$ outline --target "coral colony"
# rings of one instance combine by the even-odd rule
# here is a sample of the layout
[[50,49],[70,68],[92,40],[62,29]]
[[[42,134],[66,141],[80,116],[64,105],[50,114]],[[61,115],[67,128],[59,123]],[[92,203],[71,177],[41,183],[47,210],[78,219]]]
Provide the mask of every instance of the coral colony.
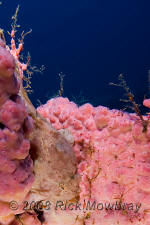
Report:
[[[23,39],[25,35],[23,32],[18,48],[16,47],[15,36],[17,25],[17,10],[13,20],[11,35],[11,48],[6,44],[2,30],[0,32],[0,166],[0,224],[3,225],[150,225],[150,127],[149,123],[150,115],[142,116],[135,101],[122,76],[120,76],[120,85],[127,91],[128,100],[132,103],[135,113],[130,114],[119,110],[111,110],[106,107],[101,106],[95,107],[88,103],[79,107],[74,103],[62,97],[63,89],[63,81],[61,78],[59,97],[52,98],[45,104],[35,109],[29,99],[23,86],[23,80],[26,79],[29,85],[29,76],[25,79],[24,71],[28,69],[29,61],[29,57],[26,63],[20,62],[20,53],[23,48]],[[146,99],[143,103],[146,107],[150,108],[150,100]]]

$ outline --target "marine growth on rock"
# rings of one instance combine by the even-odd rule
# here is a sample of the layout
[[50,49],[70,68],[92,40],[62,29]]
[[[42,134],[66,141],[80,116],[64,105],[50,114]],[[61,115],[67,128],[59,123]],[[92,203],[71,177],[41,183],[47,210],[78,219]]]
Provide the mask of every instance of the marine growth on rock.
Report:
[[[79,107],[68,99],[61,96],[50,99],[46,104],[42,105],[36,109],[31,103],[23,86],[24,72],[28,68],[28,63],[22,63],[19,58],[23,45],[22,40],[17,48],[15,41],[15,24],[11,32],[11,48],[5,42],[2,30],[0,34],[0,151],[0,224],[3,225],[150,225],[150,118],[149,114],[143,116],[139,114],[137,109],[134,113],[129,113],[101,106],[95,107],[88,103]],[[143,105],[150,109],[150,99],[145,99]],[[134,101],[129,94],[129,100]]]

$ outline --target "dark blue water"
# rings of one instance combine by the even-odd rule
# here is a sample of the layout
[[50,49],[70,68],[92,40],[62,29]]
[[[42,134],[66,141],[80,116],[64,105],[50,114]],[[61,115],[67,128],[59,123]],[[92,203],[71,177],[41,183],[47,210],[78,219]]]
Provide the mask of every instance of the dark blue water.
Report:
[[[119,101],[120,98],[125,98],[123,90],[117,87],[109,86],[109,82],[117,83],[118,74],[122,73],[135,96],[137,103],[142,104],[144,96],[149,96],[148,71],[150,67],[150,1],[132,0],[50,0],[43,1],[39,0],[34,1],[24,0],[17,1],[11,0],[8,1],[4,0],[0,8],[0,27],[7,31],[11,29],[11,16],[13,15],[18,4],[20,5],[20,9],[18,19],[18,23],[22,26],[16,34],[19,36],[22,30],[28,31],[31,27],[33,32],[25,38],[24,57],[29,50],[32,58],[32,65],[40,66],[45,65],[45,70],[43,74],[34,74],[32,80],[32,89],[35,91],[29,96],[36,107],[38,103],[37,98],[43,103],[51,97],[57,94],[59,89],[59,78],[58,74],[61,72],[66,75],[64,79],[64,97],[68,97],[71,100],[75,100],[79,105],[83,102],[89,102],[96,106],[100,104],[112,108],[124,108],[125,104]],[[7,38],[9,42],[9,36],[5,34]]]

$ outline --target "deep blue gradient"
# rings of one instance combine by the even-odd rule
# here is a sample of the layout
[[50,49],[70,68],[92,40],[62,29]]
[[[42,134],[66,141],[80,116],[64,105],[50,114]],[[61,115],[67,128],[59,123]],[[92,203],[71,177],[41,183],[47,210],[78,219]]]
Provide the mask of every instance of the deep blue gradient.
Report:
[[[122,89],[113,86],[109,86],[109,82],[118,82],[118,74],[123,73],[127,82],[135,96],[138,103],[142,104],[144,95],[149,96],[148,83],[148,70],[150,70],[150,1],[132,0],[55,0],[38,0],[34,1],[24,0],[21,1],[17,0],[5,0],[0,8],[0,26],[6,31],[11,29],[11,17],[19,3],[20,9],[18,18],[18,22],[21,26],[18,32],[18,37],[22,30],[28,31],[31,27],[33,32],[25,38],[24,55],[29,51],[32,58],[32,65],[40,66],[44,64],[46,68],[43,74],[34,74],[32,81],[32,88],[35,92],[29,96],[36,107],[38,98],[43,104],[50,98],[58,92],[59,86],[59,78],[58,74],[61,72],[65,74],[64,83],[64,96],[71,100],[75,99],[79,105],[83,99],[87,102],[91,102],[94,106],[103,105],[112,108],[123,108],[124,104],[119,101],[120,98],[124,98]],[[7,37],[8,42],[10,37]]]

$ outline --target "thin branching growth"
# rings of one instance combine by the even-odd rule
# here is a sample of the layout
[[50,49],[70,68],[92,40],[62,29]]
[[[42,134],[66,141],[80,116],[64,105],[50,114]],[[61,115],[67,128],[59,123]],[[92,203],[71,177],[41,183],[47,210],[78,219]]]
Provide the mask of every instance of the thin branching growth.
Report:
[[23,42],[25,37],[26,36],[32,32],[32,29],[29,30],[29,31],[25,33],[26,32],[22,31],[21,36],[21,38],[19,40],[20,43],[25,43]]
[[[16,55],[18,62],[20,68],[24,67],[23,71],[25,71],[23,75],[23,79],[25,82],[25,86],[23,87],[27,90],[26,91],[30,93],[34,91],[31,88],[31,78],[34,72],[37,73],[42,73],[44,70],[45,68],[42,64],[41,68],[37,68],[36,66],[31,66],[31,57],[29,53],[27,55],[26,63],[24,63],[23,55],[20,54],[23,49],[24,40],[25,36],[26,36],[32,32],[32,30],[31,28],[28,32],[22,31],[20,39],[18,40],[19,42],[18,48],[16,47],[15,40],[15,34],[17,30],[20,26],[17,22],[18,20],[19,4],[16,9],[15,13],[12,17],[12,21],[13,21],[11,25],[12,29],[11,33],[8,32],[12,39],[11,40],[11,47],[16,53]],[[20,58],[22,61],[21,63],[19,60]]]
[[6,43],[4,35],[3,29],[0,28],[0,38]]
[[63,83],[64,81],[65,73],[64,75],[61,71],[61,73],[59,73],[60,81],[60,87],[59,92],[59,96],[62,96],[64,91]]
[[139,117],[142,123],[143,128],[143,132],[146,132],[147,131],[148,121],[144,120],[139,108],[139,105],[135,102],[134,97],[134,96],[130,90],[130,88],[128,87],[126,82],[122,74],[120,74],[118,78],[120,82],[119,84],[110,83],[110,85],[118,86],[123,88],[125,91],[128,98],[128,99],[123,100],[122,98],[121,101],[127,102],[132,104],[132,107],[129,108],[132,108],[134,110]]
[[20,25],[18,23],[17,25],[18,15],[18,14],[20,6],[18,5],[16,9],[16,11],[14,15],[13,14],[12,18],[13,21],[11,25],[12,27],[12,31],[13,29],[16,33],[18,27],[19,29]]
[[39,68],[38,68],[35,66],[31,66],[31,57],[28,51],[27,60],[27,64],[26,62],[27,66],[27,70],[25,71],[26,73],[23,78],[23,79],[26,83],[26,87],[25,85],[24,87],[28,93],[32,93],[33,91],[31,88],[31,79],[33,75],[33,73],[43,73],[44,69],[45,71],[45,66],[43,65]]
[[41,103],[40,99],[37,99],[37,105],[38,107],[42,105],[42,101]]
[[21,40],[23,40],[25,36],[32,32],[32,30],[31,28],[28,32],[24,33],[24,30],[21,34]]
[[79,96],[76,96],[72,95],[71,99],[73,99],[71,100],[79,106],[82,106],[80,105],[87,103],[85,102],[89,102],[89,100],[85,97],[83,92],[81,90],[79,94],[77,95]]
[[[15,34],[17,32],[17,28],[20,28],[20,26],[21,25],[17,24],[18,19],[18,15],[20,6],[18,5],[16,9],[15,13],[12,17],[12,21],[13,21],[11,25],[12,29],[12,32],[13,30]],[[19,38],[19,43],[22,43],[23,45],[23,41],[25,37],[26,36],[32,32],[32,30],[31,28],[28,32],[22,31],[21,36],[20,40]],[[9,35],[11,35],[10,31],[9,33],[8,31]]]

